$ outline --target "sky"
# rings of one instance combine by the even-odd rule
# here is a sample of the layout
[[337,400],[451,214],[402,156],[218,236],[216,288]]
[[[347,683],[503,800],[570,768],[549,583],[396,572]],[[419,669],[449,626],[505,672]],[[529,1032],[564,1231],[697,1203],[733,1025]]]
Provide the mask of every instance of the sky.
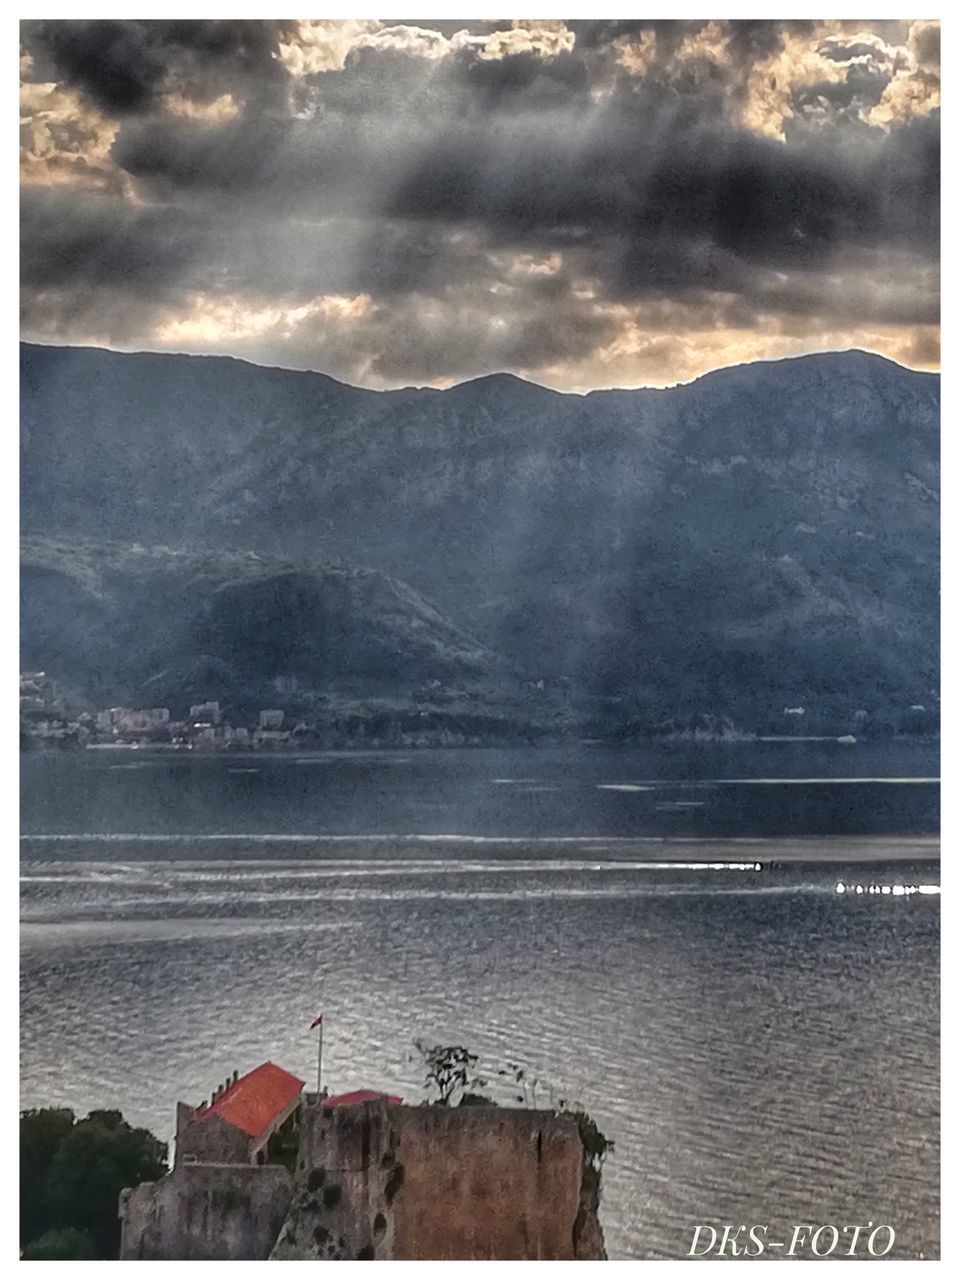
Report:
[[939,25],[934,22],[438,20],[28,21],[21,24],[21,336],[39,342],[232,355],[260,363],[321,371],[364,386],[448,385],[490,372],[509,371],[562,390],[671,385],[723,365],[826,349],[865,348],[919,369],[939,368]]

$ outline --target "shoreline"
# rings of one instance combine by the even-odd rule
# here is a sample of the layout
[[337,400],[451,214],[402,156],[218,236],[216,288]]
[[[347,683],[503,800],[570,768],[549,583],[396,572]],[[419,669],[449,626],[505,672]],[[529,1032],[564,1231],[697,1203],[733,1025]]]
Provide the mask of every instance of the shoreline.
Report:
[[399,752],[415,752],[504,750],[530,752],[565,750],[587,750],[630,751],[649,746],[741,747],[751,745],[772,745],[835,744],[847,746],[900,743],[940,743],[941,734],[907,734],[889,735],[864,733],[857,737],[845,734],[805,735],[767,735],[753,734],[709,736],[701,734],[668,734],[629,738],[564,738],[542,739],[536,742],[520,739],[496,738],[456,743],[434,742],[374,741],[362,747],[327,747],[298,744],[271,744],[258,747],[197,743],[131,742],[109,741],[103,742],[47,741],[33,737],[20,746],[20,755],[39,753],[50,755],[76,751],[139,752],[162,755],[251,757],[290,756],[312,756],[347,757]]

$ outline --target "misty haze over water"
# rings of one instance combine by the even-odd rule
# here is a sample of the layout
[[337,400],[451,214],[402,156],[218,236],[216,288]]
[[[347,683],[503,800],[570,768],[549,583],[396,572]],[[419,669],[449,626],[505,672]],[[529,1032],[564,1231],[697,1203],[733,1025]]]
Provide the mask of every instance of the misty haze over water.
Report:
[[510,1058],[539,1080],[537,1105],[579,1100],[617,1145],[605,1168],[602,1216],[611,1257],[682,1257],[696,1222],[892,1222],[899,1257],[938,1251],[938,744],[915,743],[787,743],[611,750],[197,756],[126,750],[30,754],[23,759],[21,1105],[115,1106],[169,1140],[176,1099],[197,1100],[228,1072],[270,1058],[311,1080],[314,1046],[305,1028],[321,1007],[326,1017],[325,1074],[331,1088],[392,1087],[415,1100],[422,1089],[413,1038],[468,1044],[491,1072]]

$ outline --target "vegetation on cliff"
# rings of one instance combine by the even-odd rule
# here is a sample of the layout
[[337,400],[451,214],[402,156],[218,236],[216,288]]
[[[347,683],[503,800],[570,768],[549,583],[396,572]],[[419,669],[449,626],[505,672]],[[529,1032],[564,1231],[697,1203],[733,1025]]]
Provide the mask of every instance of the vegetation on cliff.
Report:
[[426,1101],[441,1106],[470,1105],[480,1103],[495,1104],[490,1100],[475,1091],[487,1087],[488,1081],[474,1071],[479,1057],[462,1046],[428,1045],[418,1038],[414,1044],[423,1062],[427,1095]]
[[22,1111],[20,1118],[20,1246],[24,1260],[117,1259],[119,1251],[118,1197],[122,1189],[155,1180],[167,1172],[167,1146],[146,1129],[130,1127],[119,1111],[97,1110],[78,1121],[72,1111],[63,1107]]
[[[555,1099],[555,1092],[551,1086],[530,1075],[520,1063],[509,1061],[493,1068],[493,1073],[520,1091],[513,1096],[520,1105],[536,1107],[538,1088],[549,1097],[551,1110],[572,1115],[576,1122],[582,1150],[581,1202],[574,1230],[575,1237],[583,1236],[582,1247],[586,1250],[599,1248],[599,1253],[586,1252],[584,1256],[603,1256],[603,1244],[597,1217],[601,1192],[602,1166],[615,1145],[602,1131],[593,1117],[577,1102],[571,1103],[564,1098]],[[423,1065],[426,1101],[438,1106],[498,1106],[497,1100],[476,1091],[488,1087],[490,1080],[476,1072],[480,1057],[461,1045],[429,1045],[418,1038],[414,1043]]]

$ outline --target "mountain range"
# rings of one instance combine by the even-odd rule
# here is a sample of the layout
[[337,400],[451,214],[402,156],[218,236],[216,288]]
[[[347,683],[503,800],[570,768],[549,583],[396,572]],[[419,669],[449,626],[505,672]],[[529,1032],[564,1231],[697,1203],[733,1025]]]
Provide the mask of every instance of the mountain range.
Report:
[[380,392],[347,386],[321,374],[263,368],[226,358],[23,345],[21,349],[21,404],[24,662],[54,667],[90,697],[135,696],[154,679],[172,701],[187,696],[212,661],[238,697],[271,679],[291,677],[314,695],[336,686],[406,698],[425,681],[475,690],[488,707],[511,705],[529,688],[532,720],[540,691],[604,733],[704,715],[725,716],[749,728],[777,728],[788,705],[839,727],[860,711],[874,726],[899,727],[909,709],[935,703],[938,679],[939,378],[863,352],[827,353],[731,367],[669,389],[562,394],[508,375],[491,375],[444,390],[417,388]]

